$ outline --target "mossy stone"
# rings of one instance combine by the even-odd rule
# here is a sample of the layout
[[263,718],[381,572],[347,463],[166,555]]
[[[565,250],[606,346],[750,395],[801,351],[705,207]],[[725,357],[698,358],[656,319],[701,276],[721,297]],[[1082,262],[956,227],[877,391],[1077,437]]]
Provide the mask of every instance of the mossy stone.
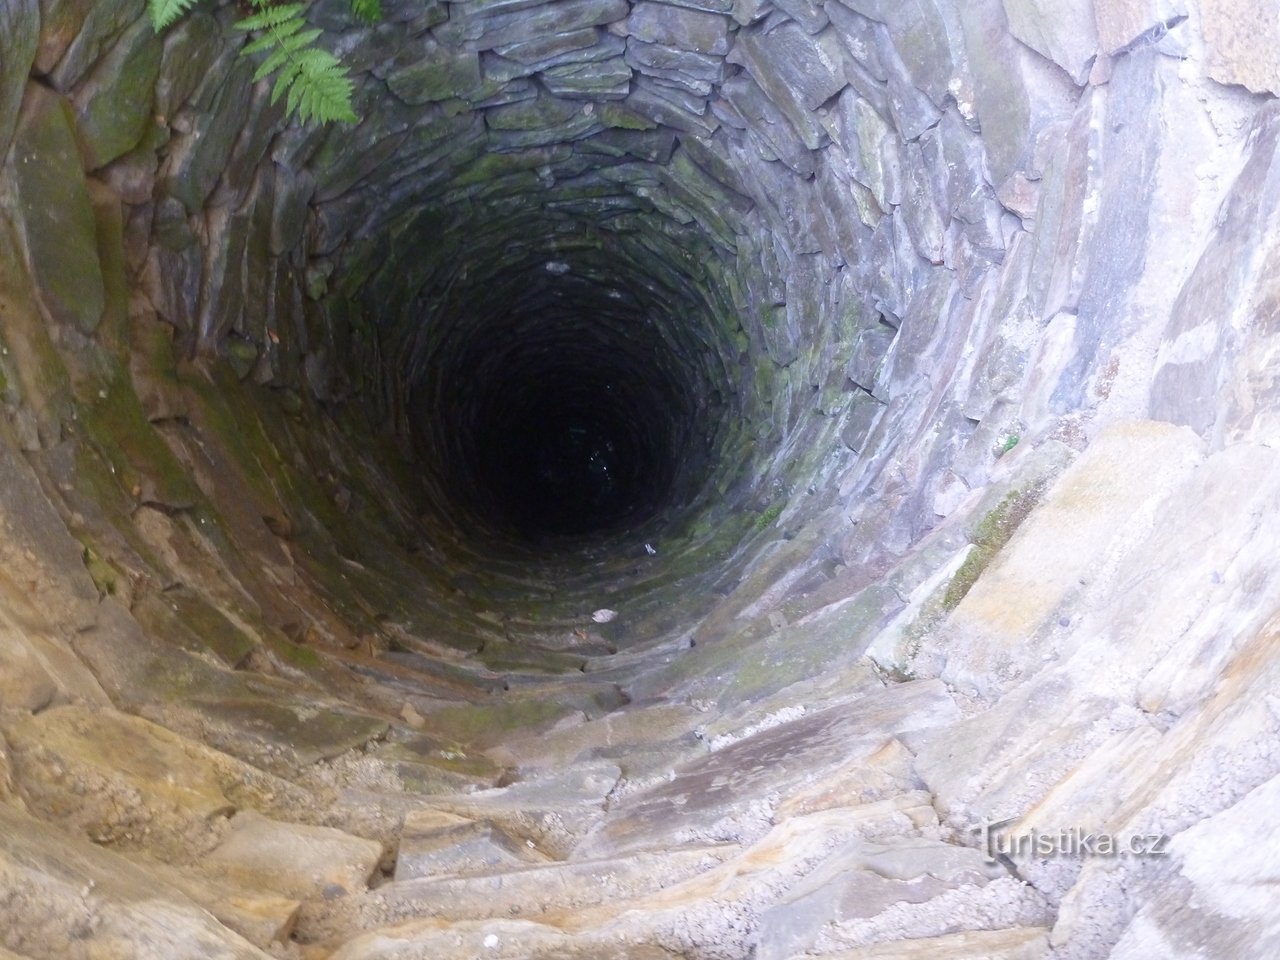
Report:
[[6,0],[0,7],[0,158],[6,154],[13,134],[22,100],[25,79],[30,71],[38,46],[40,30],[40,12],[37,0]]
[[29,84],[24,108],[15,139],[12,162],[32,270],[41,300],[55,320],[74,326],[86,334],[93,332],[101,321],[105,306],[104,280],[98,254],[97,225],[86,185],[70,105],[62,98],[35,84]]
[[407,104],[419,104],[449,100],[478,87],[482,80],[478,54],[465,52],[453,54],[432,43],[434,48],[411,64],[387,77],[387,84],[393,94]]
[[80,134],[89,169],[96,169],[127,153],[140,143],[148,127],[155,98],[155,87],[160,68],[162,47],[148,20],[142,19],[132,26],[110,49],[74,94],[80,121]]

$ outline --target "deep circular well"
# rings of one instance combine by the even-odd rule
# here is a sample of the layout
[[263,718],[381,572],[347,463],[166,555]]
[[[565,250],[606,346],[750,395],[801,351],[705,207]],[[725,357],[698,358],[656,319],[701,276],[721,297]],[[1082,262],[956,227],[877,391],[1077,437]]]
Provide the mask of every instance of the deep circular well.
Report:
[[[1280,773],[1280,663],[1270,638],[1280,598],[1274,322],[1280,29],[1247,1],[814,0],[384,0],[377,23],[361,23],[346,0],[313,0],[304,14],[352,76],[358,122],[300,126],[254,74],[236,4],[203,0],[157,36],[141,1],[11,0],[0,5],[0,901],[0,957],[565,958],[788,960],[795,957],[1258,958],[1280,954],[1270,858]],[[992,821],[1019,835],[1079,829],[1158,839],[1168,855],[1112,858],[982,847]]]
[[[729,433],[743,377],[733,341],[725,343],[723,301],[699,287],[715,282],[707,277],[686,277],[626,236],[615,236],[585,223],[526,224],[517,219],[508,227],[510,240],[458,264],[445,281],[444,292],[428,286],[410,309],[420,314],[404,378],[419,463],[442,499],[437,507],[463,530],[485,530],[549,547],[559,539],[626,532],[659,515],[685,514],[708,484],[717,446]],[[539,227],[548,234],[535,240],[528,235]]]

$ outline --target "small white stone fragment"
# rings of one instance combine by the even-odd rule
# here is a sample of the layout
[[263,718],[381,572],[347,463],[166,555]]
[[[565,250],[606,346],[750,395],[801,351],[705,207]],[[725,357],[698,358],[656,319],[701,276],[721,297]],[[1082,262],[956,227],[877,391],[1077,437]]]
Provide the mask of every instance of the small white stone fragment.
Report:
[[487,949],[496,949],[500,942],[499,937],[494,934],[488,934],[483,941],[483,946]]
[[567,274],[571,269],[568,263],[561,261],[553,261],[545,262],[545,268],[548,273],[559,276]]
[[594,611],[591,617],[593,621],[601,624],[610,622],[616,618],[618,612],[605,608]]

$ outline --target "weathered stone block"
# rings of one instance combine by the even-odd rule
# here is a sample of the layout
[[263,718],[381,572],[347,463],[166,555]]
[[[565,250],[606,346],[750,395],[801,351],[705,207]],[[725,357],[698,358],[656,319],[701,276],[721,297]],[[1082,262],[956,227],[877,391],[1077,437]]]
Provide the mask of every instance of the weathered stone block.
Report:
[[626,56],[627,62],[638,71],[646,75],[686,84],[699,83],[710,84],[720,82],[724,75],[724,61],[719,57],[648,43],[631,38],[627,41]]
[[34,65],[40,73],[47,74],[53,70],[81,29],[90,9],[94,4],[94,0],[37,0],[38,14],[39,43]]
[[83,162],[77,145],[71,108],[64,99],[35,84],[30,84],[15,138],[12,165],[32,270],[41,300],[55,319],[75,326],[90,334],[100,323],[105,305],[105,294],[97,247],[96,224],[84,177]]
[[1076,84],[1082,85],[1086,80],[1098,47],[1092,0],[1004,0],[1004,8],[1014,36],[1064,69]]
[[243,124],[245,103],[249,100],[253,67],[248,61],[238,60],[206,108],[192,121],[191,131],[171,140],[169,160],[166,165],[165,188],[168,194],[180,200],[190,214],[200,211],[225,169]]
[[313,826],[277,821],[247,810],[237,813],[231,822],[229,833],[201,863],[203,869],[242,888],[265,890],[290,898],[311,899],[335,895],[339,888],[345,895],[364,891],[382,855],[382,844],[331,827]]
[[1259,418],[1272,419],[1276,401],[1269,393],[1270,376],[1266,374],[1269,346],[1247,351],[1237,372],[1233,346],[1241,337],[1240,326],[1251,327],[1251,337],[1263,344],[1273,344],[1278,331],[1273,304],[1277,302],[1276,262],[1280,261],[1277,226],[1280,221],[1280,168],[1276,153],[1280,138],[1280,116],[1272,106],[1256,120],[1250,156],[1220,210],[1212,238],[1177,297],[1157,355],[1150,402],[1152,415],[1191,427],[1199,434],[1208,435],[1220,415],[1218,403],[1225,384],[1231,384],[1238,427]]
[[173,115],[192,95],[208,75],[211,67],[223,52],[224,42],[218,22],[205,11],[195,9],[168,30],[163,39],[162,65],[156,85],[156,109],[163,121]]
[[622,99],[629,93],[632,70],[622,58],[618,57],[611,60],[579,64],[567,64],[549,69],[541,74],[544,86],[554,95],[571,99]]
[[896,133],[885,118],[866,100],[849,88],[841,94],[823,121],[835,141],[842,148],[853,176],[873,193],[880,208],[886,210],[900,202],[902,175],[899,151],[901,144]]
[[455,45],[459,41],[476,41],[474,49],[492,49],[525,42],[534,37],[548,37],[613,23],[626,17],[629,8],[626,0],[559,0],[522,10],[499,13],[491,16],[473,14],[466,3],[455,6],[453,17],[435,31],[437,37],[446,44]]
[[729,20],[724,16],[646,0],[634,4],[626,23],[627,34],[642,41],[707,54],[723,55],[729,51]]
[[600,32],[595,28],[587,28],[523,40],[496,47],[494,52],[505,58],[524,64],[532,64],[565,54],[594,46],[600,39]]
[[817,33],[824,29],[830,21],[823,8],[823,4],[814,0],[774,0],[774,5],[780,10],[786,13],[808,33],[813,34]]
[[796,24],[788,23],[766,33],[757,26],[741,31],[737,44],[726,60],[745,66],[761,89],[785,116],[810,150],[819,149],[827,134],[814,111],[848,85],[844,70],[844,53],[832,28],[815,37],[807,34]]
[[75,91],[74,100],[80,120],[80,133],[88,168],[96,169],[127,153],[139,143],[149,126],[161,62],[161,46],[148,20],[138,21],[119,38]]
[[518,868],[537,858],[535,854],[493,823],[472,821],[434,810],[412,811],[406,816],[396,863],[395,881],[419,878],[450,876],[468,876]]
[[1183,19],[1187,16],[1187,6],[1185,0],[1093,0],[1097,32],[1102,51],[1110,55],[1125,47],[1144,34],[1163,25]]
[[402,101],[409,104],[420,104],[445,100],[464,95],[481,83],[480,61],[477,53],[469,51],[457,51],[444,47],[428,36],[414,42],[409,64],[387,76],[388,88]]
[[682,102],[677,90],[658,87],[651,78],[639,77],[634,79],[632,91],[624,103],[635,113],[658,124],[703,136],[710,136],[718,127],[718,120],[707,112],[705,102],[700,103],[700,110],[690,110],[686,103]]
[[22,100],[26,78],[35,58],[40,36],[40,15],[38,0],[13,0],[0,6],[0,159],[7,153]]
[[781,111],[764,93],[748,74],[743,73],[726,81],[721,90],[722,98],[736,110],[744,123],[750,124],[749,135],[766,143],[778,159],[803,177],[811,176],[816,168],[814,158],[804,141]]
[[[49,74],[49,80],[56,89],[68,93],[79,83],[90,68],[115,44],[122,33],[140,20],[145,19],[145,0],[120,0],[116,2],[88,4],[78,31],[63,55]],[[71,24],[79,17],[78,3],[73,0],[63,5],[71,14]]]
[[875,79],[893,84],[897,89],[897,98],[905,104],[913,97],[911,90],[922,91],[935,108],[942,108],[949,98],[963,100],[971,83],[959,10],[952,5],[931,0],[905,4],[884,0],[833,0],[826,10],[853,56]]
[[999,0],[978,0],[961,8],[961,14],[974,87],[972,109],[981,128],[987,152],[989,173],[992,183],[1001,183],[1025,162],[1036,131],[1067,114],[1076,97],[1075,89],[1061,72],[1040,60],[1020,45],[1009,32],[1007,20]]
[[1227,84],[1239,84],[1256,93],[1280,94],[1280,19],[1273,7],[1244,0],[1201,0],[1201,26],[1209,75],[1214,79]]

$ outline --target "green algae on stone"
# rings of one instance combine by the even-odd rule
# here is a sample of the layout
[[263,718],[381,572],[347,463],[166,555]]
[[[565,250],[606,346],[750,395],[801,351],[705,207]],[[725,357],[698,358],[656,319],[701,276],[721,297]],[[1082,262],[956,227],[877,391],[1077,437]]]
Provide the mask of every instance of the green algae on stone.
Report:
[[80,121],[79,130],[90,170],[102,167],[133,149],[142,139],[150,123],[155,87],[161,65],[161,43],[144,18],[138,21],[115,42],[76,91],[75,99]]
[[98,449],[110,465],[118,483],[128,493],[147,498],[168,509],[190,509],[204,500],[183,465],[145,415],[127,376],[121,370],[117,376],[105,385],[94,400],[82,405],[79,420],[86,439]]
[[1038,485],[1021,490],[1015,489],[1006,494],[999,504],[980,519],[970,534],[972,548],[947,588],[942,600],[943,609],[949,611],[956,607],[1039,501],[1044,489]]
[[449,54],[427,37],[424,42],[435,48],[429,55],[421,55],[412,63],[390,74],[386,80],[388,88],[398,98],[408,104],[422,104],[459,98],[466,99],[468,93],[481,85],[482,80],[479,55],[474,51]]
[[105,306],[104,282],[98,254],[97,227],[85,180],[71,109],[66,100],[37,85],[29,84],[13,147],[11,163],[32,268],[40,298],[55,320],[73,326],[85,334],[92,333],[101,321]]
[[231,667],[240,666],[257,646],[256,639],[247,634],[199,594],[185,587],[170,590],[146,593],[134,603],[131,612],[147,632],[175,645],[194,652],[210,651]]
[[124,347],[129,292],[126,272],[124,242],[124,216],[121,202],[117,194],[103,184],[90,180],[88,186],[95,217],[97,243],[104,285],[104,306],[102,326],[98,333],[99,341],[111,347]]
[[71,381],[64,359],[51,339],[49,327],[35,298],[34,282],[25,268],[17,227],[0,208],[0,311],[13,381],[12,385],[35,415],[40,439],[48,445],[60,438],[62,423],[72,416]]
[[119,571],[90,547],[87,543],[84,547],[83,557],[85,566],[99,593],[102,597],[115,595],[118,589]]

